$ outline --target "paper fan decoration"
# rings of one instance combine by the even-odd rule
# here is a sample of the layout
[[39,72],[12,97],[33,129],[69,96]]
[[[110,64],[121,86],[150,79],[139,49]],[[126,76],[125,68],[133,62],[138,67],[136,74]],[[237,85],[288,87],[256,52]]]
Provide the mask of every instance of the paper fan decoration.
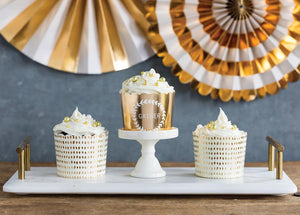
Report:
[[282,88],[286,88],[288,81],[295,81],[299,79],[300,48],[299,44],[300,34],[300,0],[293,0],[186,0],[151,0],[146,3],[147,19],[152,23],[149,32],[153,45],[156,49],[159,56],[163,58],[163,63],[167,66],[173,66],[172,71],[182,83],[191,83],[191,87],[197,90],[202,95],[210,95],[215,99],[219,97],[222,101],[228,101],[232,98],[236,101],[243,99],[247,101],[253,100],[257,97],[263,98],[267,93],[276,94]]
[[148,23],[144,16],[144,8],[141,0],[34,0],[1,0],[0,5],[0,25],[1,33],[5,39],[19,50],[34,60],[42,64],[64,71],[75,73],[96,74],[123,69],[142,61],[153,55],[152,49],[145,36]]

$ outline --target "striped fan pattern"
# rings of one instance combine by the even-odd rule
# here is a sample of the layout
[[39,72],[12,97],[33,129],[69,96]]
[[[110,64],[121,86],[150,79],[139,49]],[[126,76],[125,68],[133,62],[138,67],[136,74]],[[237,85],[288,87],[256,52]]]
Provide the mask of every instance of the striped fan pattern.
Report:
[[233,100],[238,101],[242,100],[251,101],[258,97],[263,98],[267,94],[276,94],[280,88],[286,88],[289,82],[298,81],[300,72],[300,0],[294,0],[184,0],[149,0],[146,4],[146,17],[150,23],[149,34],[154,47],[166,66],[172,66],[172,71],[182,83],[190,83],[192,88],[196,90],[202,95],[209,95],[214,99],[219,98],[223,101]]
[[146,34],[148,23],[144,16],[144,6],[142,0],[1,0],[0,5],[0,32],[5,39],[19,50],[34,60],[44,65],[60,70],[73,73],[90,74],[97,74],[124,69],[130,66],[146,59],[153,55],[152,47],[148,42]]

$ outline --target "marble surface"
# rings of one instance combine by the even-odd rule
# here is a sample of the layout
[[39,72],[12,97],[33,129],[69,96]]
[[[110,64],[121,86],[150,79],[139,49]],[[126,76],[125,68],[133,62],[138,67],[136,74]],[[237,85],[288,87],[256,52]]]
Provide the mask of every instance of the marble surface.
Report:
[[225,194],[270,195],[281,195],[293,193],[297,191],[297,187],[284,172],[282,180],[275,180],[276,171],[267,171],[267,168],[261,167],[249,167],[245,168],[244,177],[233,179],[209,179],[198,177],[194,175],[194,168],[186,167],[175,167],[163,168],[167,173],[166,177],[151,179],[145,179],[130,177],[129,173],[133,168],[121,167],[108,167],[106,175],[92,180],[80,180],[63,178],[56,176],[56,167],[33,167],[31,171],[26,172],[26,176],[25,180],[17,180],[17,171],[4,186],[2,191],[23,194],[113,194],[215,194]]

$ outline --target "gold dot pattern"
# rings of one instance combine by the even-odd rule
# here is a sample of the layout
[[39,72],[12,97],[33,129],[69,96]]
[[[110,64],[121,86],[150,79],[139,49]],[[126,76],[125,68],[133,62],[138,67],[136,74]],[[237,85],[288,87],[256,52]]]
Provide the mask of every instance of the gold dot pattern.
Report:
[[194,151],[195,161],[196,175],[202,177],[218,179],[235,178],[243,176],[244,165],[246,146],[246,141],[247,137],[246,135],[238,137],[216,137],[201,135],[193,134],[194,146]]
[[58,134],[54,134],[56,156],[57,172],[58,176],[67,178],[82,179],[88,179],[97,177],[105,174],[106,164],[107,148],[108,136],[108,132],[102,135],[84,136],[75,136]]

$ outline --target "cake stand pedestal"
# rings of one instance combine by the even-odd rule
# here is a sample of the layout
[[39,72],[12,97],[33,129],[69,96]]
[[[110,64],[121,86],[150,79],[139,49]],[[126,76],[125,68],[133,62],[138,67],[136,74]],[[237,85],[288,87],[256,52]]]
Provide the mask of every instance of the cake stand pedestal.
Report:
[[119,138],[124,139],[135,140],[139,142],[142,146],[141,151],[141,156],[138,161],[136,165],[134,170],[130,174],[131,176],[141,178],[155,178],[162,177],[166,176],[166,172],[162,169],[158,160],[155,155],[155,145],[159,140],[163,139],[167,139],[176,138],[178,135],[178,128],[173,128],[169,130],[149,131],[135,131],[119,129],[118,134]]

